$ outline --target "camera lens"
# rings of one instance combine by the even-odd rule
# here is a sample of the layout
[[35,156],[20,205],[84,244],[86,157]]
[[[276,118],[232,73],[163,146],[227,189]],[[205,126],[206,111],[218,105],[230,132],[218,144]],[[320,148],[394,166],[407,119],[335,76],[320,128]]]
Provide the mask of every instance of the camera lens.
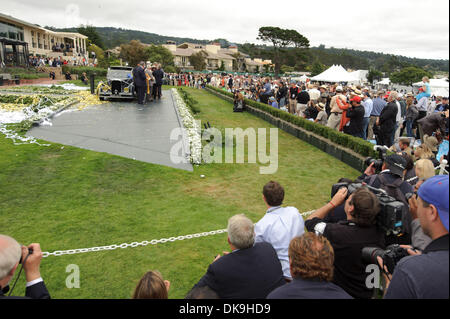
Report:
[[385,251],[377,247],[367,247],[362,249],[362,257],[363,261],[367,264],[374,264],[378,265],[378,261],[377,258],[379,255],[382,259],[384,257]]
[[365,162],[364,162],[367,167],[368,167],[375,161],[374,159],[369,157],[369,158],[366,159]]

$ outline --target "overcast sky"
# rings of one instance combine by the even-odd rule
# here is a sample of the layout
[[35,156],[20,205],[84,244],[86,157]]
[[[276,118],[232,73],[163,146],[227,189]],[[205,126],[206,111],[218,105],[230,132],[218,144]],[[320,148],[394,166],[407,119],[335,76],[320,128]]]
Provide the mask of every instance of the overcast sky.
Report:
[[309,39],[312,46],[323,44],[327,47],[348,48],[388,53],[420,58],[449,59],[449,0],[324,0],[320,1],[272,0],[191,0],[187,1],[165,0],[80,0],[74,1],[22,0],[18,1],[0,0],[1,12],[32,23],[57,27],[69,27],[87,24],[102,26],[118,27],[155,33],[162,35],[212,40],[218,38],[225,38],[231,42],[244,43],[257,43],[256,37],[260,26],[275,26],[297,30]]

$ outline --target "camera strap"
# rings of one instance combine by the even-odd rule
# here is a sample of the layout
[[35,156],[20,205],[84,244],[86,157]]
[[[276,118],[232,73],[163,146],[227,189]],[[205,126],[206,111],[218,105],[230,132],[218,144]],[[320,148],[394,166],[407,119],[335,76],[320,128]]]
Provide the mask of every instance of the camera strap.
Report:
[[[17,277],[12,287],[9,292],[8,296],[11,296],[12,293],[18,281],[18,280],[20,277],[23,270],[23,266],[27,260],[30,255],[30,252],[29,252],[23,261],[22,264],[21,268]],[[8,287],[9,289],[9,286]]]

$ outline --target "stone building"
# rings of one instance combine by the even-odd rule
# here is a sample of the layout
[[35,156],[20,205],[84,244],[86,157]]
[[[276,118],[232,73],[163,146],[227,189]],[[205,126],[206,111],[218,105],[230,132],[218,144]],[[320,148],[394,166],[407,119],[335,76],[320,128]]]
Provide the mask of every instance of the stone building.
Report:
[[194,54],[202,51],[206,53],[205,60],[207,66],[207,70],[216,70],[220,68],[223,62],[225,71],[230,72],[249,72],[253,73],[258,70],[263,73],[265,64],[273,65],[270,60],[263,61],[260,59],[256,59],[252,60],[248,55],[238,51],[238,47],[234,44],[227,48],[222,48],[219,43],[203,44],[185,43],[178,45],[174,42],[168,40],[168,43],[163,45],[166,48],[174,55],[174,63],[176,67],[188,70],[193,70],[194,68],[189,61],[189,57]]
[[0,61],[6,65],[20,65],[26,62],[28,55],[51,57],[61,57],[66,60],[70,60],[74,56],[87,58],[87,46],[86,41],[87,37],[78,33],[52,31],[31,23],[0,13]]

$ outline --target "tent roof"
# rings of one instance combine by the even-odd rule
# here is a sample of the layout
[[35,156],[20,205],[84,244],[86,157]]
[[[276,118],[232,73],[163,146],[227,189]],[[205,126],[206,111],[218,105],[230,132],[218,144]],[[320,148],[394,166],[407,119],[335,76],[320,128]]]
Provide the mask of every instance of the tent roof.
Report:
[[384,85],[390,85],[391,83],[390,79],[388,78],[383,78],[382,81],[378,82],[377,83],[377,84]]
[[329,82],[333,83],[342,82],[356,82],[360,80],[358,79],[345,70],[341,65],[334,65],[324,72],[310,79],[313,81]]
[[368,70],[359,70],[349,73],[354,77],[360,81],[367,81],[367,77],[369,72]]
[[[435,88],[449,88],[449,83],[447,80],[443,79],[430,79],[430,87]],[[424,85],[424,82],[416,82],[418,83],[414,83],[413,86],[418,87],[420,87]]]
[[[449,82],[445,79],[430,79],[430,85],[431,91],[434,96],[443,96],[448,97],[449,95]],[[414,88],[415,87],[420,87],[424,85],[424,83],[423,82],[413,83]]]

